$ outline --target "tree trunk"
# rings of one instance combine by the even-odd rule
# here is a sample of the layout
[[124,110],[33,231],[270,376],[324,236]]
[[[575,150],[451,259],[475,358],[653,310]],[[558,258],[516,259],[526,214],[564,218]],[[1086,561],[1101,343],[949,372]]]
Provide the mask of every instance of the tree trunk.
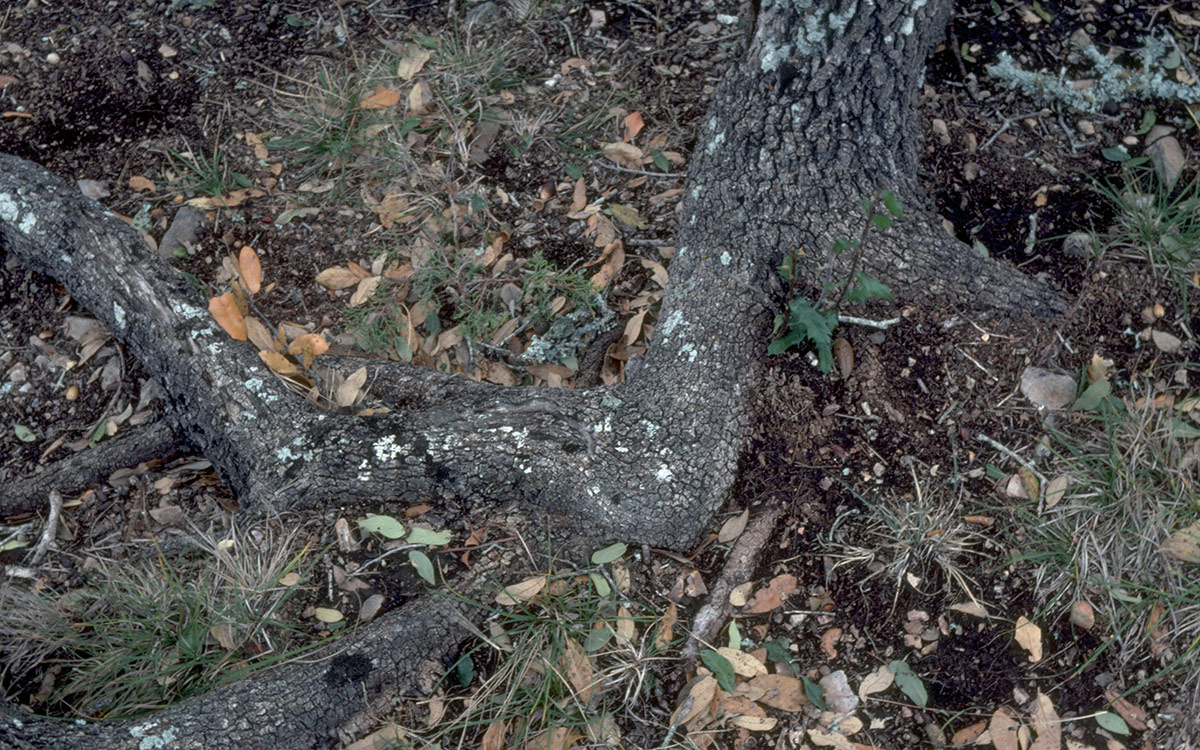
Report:
[[[827,249],[836,235],[852,236],[861,220],[860,200],[885,186],[902,198],[911,218],[868,244],[864,268],[913,302],[935,296],[974,309],[1056,312],[1060,302],[1047,288],[998,262],[978,259],[943,230],[916,182],[915,101],[926,55],[945,25],[950,2],[764,0],[747,60],[727,75],[705,120],[687,186],[676,253],[652,348],[623,385],[580,391],[502,388],[387,361],[369,365],[370,402],[391,410],[368,417],[321,409],[292,393],[257,357],[253,346],[227,338],[184,277],[167,266],[121,220],[65,183],[22,159],[0,156],[0,245],[30,267],[58,279],[139,358],[167,395],[170,423],[209,458],[249,513],[282,508],[314,511],[362,500],[427,498],[484,511],[593,545],[614,540],[682,549],[695,542],[728,495],[751,424],[747,397],[783,295],[775,268],[787,252],[801,249],[803,270],[818,284]],[[133,747],[152,735],[165,747],[325,747],[359,717],[397,694],[427,689],[467,633],[466,616],[443,599],[425,598],[393,613],[371,629],[337,645],[338,656],[316,664],[282,668],[141,721],[81,724],[12,717],[0,729],[0,745],[19,747]],[[328,360],[345,374],[361,364]]]

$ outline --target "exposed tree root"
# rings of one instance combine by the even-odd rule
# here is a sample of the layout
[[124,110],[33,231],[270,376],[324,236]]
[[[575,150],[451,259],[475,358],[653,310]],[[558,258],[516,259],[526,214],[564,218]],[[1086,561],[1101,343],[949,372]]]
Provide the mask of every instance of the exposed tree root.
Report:
[[158,458],[168,458],[180,450],[187,444],[162,420],[138,429],[125,431],[114,437],[86,450],[50,464],[22,481],[7,484],[0,488],[0,516],[17,516],[35,512],[44,505],[50,492],[56,490],[65,495],[77,494],[107,479],[114,471]]
[[731,548],[724,567],[716,582],[709,589],[708,601],[701,608],[694,617],[687,642],[682,651],[682,656],[689,661],[697,657],[700,649],[714,643],[720,628],[727,618],[732,608],[728,598],[735,587],[752,579],[763,549],[772,537],[782,512],[781,507],[766,508],[752,520]]

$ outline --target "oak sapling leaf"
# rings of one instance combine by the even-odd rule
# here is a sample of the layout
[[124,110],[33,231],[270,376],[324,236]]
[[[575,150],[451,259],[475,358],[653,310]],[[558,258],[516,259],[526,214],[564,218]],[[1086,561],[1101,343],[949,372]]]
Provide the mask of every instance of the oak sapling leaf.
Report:
[[705,649],[700,654],[702,662],[713,674],[721,688],[728,692],[732,692],[736,689],[735,674],[732,665],[726,658],[716,651],[711,649]]

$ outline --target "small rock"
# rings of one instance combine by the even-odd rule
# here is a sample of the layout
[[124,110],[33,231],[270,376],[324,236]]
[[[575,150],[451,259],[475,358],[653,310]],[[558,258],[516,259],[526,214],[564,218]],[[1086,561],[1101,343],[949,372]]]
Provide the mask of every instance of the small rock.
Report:
[[173,505],[167,505],[159,508],[151,509],[149,512],[153,519],[158,523],[165,526],[182,526],[186,519],[185,515],[181,507]]
[[1165,353],[1174,353],[1179,351],[1183,342],[1177,337],[1167,332],[1154,329],[1151,333],[1151,338],[1154,344],[1157,348]]
[[1084,119],[1078,120],[1077,126],[1080,132],[1085,135],[1090,136],[1095,135],[1095,126],[1091,121]]
[[840,714],[851,713],[857,709],[859,700],[849,685],[845,672],[840,669],[821,678],[819,682],[826,699],[826,710]]
[[948,127],[946,122],[942,119],[936,118],[932,120],[932,128],[934,132],[943,146],[949,146],[951,143],[951,139],[948,133]]
[[1075,232],[1068,235],[1063,241],[1062,248],[1063,254],[1068,257],[1085,259],[1090,258],[1094,255],[1091,235],[1086,232]]
[[1095,615],[1092,606],[1085,601],[1079,600],[1072,604],[1070,619],[1075,626],[1085,630],[1089,630],[1095,625]]
[[1049,371],[1042,368],[1030,366],[1022,372],[1020,387],[1022,393],[1035,405],[1041,408],[1058,409],[1066,408],[1075,400],[1076,384],[1074,378]]
[[110,195],[106,181],[83,179],[78,179],[77,185],[82,193],[89,198],[97,201]]
[[1153,166],[1156,174],[1168,191],[1173,189],[1182,171],[1186,160],[1181,146],[1174,136],[1166,135],[1151,142],[1146,146],[1145,151]]
[[61,60],[60,56],[56,53],[52,52],[46,56],[46,61],[50,64],[54,65],[58,64]]
[[158,249],[162,258],[167,259],[173,258],[177,250],[182,249],[191,253],[193,245],[198,241],[201,227],[204,222],[204,213],[189,206],[183,206],[177,212],[171,224],[161,239]]

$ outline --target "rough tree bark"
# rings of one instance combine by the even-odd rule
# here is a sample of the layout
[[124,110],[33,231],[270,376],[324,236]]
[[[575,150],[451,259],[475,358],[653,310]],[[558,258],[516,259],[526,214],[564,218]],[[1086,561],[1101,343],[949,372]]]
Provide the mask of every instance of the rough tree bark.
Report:
[[[226,338],[182,276],[163,264],[120,220],[67,184],[23,160],[0,156],[0,246],[26,264],[65,283],[75,299],[109,327],[162,385],[172,426],[208,457],[248,511],[321,509],[363,499],[436,498],[593,543],[617,540],[683,549],[697,538],[726,497],[736,476],[739,452],[751,428],[748,397],[774,314],[783,302],[776,267],[786,252],[802,248],[804,271],[816,275],[834,235],[851,235],[860,217],[859,200],[886,186],[902,197],[911,218],[869,247],[865,268],[912,302],[932,295],[965,308],[1056,313],[1061,305],[1051,290],[996,261],[978,259],[944,231],[916,182],[915,103],[926,55],[944,31],[950,0],[763,0],[748,55],[719,88],[694,152],[670,282],[652,348],[624,385],[578,391],[501,388],[384,361],[370,367],[371,395],[392,411],[368,418],[320,410],[290,392],[261,364],[252,346]],[[367,630],[339,642],[330,660],[285,667],[141,721],[81,724],[14,716],[0,723],[0,745],[8,747],[328,747],[398,695],[426,689],[469,632],[468,616],[445,599],[427,597],[391,613]]]

